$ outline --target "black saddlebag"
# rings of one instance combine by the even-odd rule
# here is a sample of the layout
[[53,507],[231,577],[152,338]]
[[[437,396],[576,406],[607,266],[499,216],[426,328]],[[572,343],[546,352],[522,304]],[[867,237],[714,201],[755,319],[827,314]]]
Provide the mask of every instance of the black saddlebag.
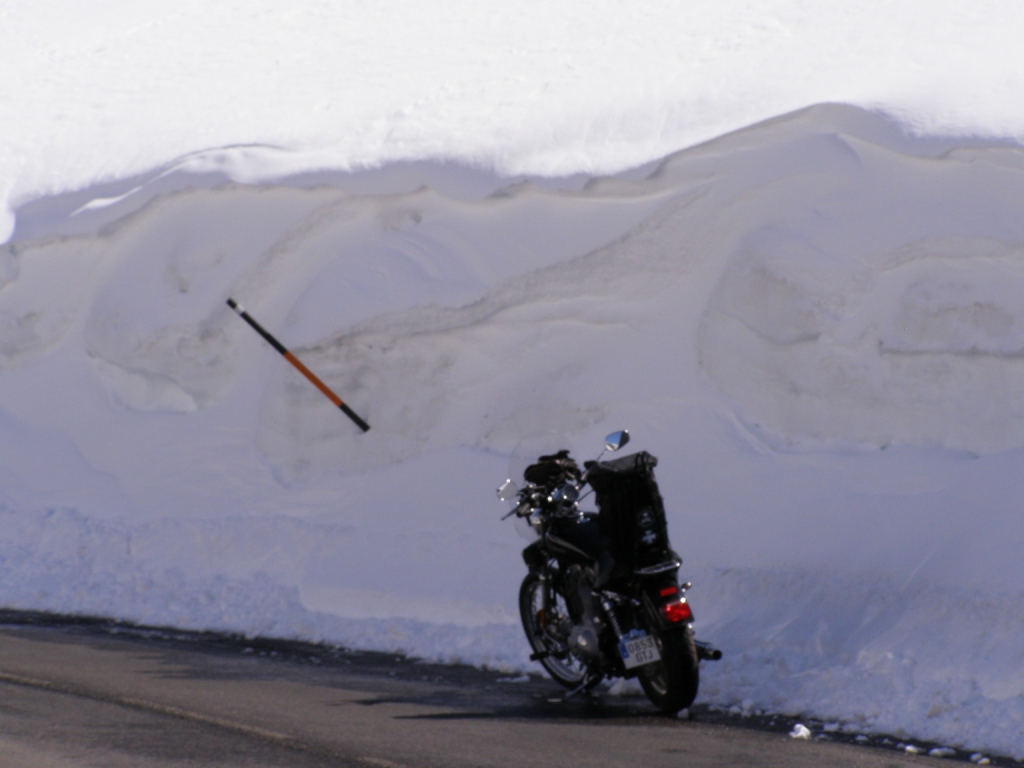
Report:
[[611,553],[617,562],[630,569],[642,568],[666,562],[677,556],[670,547],[663,501],[655,481],[653,470],[658,460],[645,451],[613,460],[595,464],[590,467],[587,479],[595,491],[602,533],[609,539]]

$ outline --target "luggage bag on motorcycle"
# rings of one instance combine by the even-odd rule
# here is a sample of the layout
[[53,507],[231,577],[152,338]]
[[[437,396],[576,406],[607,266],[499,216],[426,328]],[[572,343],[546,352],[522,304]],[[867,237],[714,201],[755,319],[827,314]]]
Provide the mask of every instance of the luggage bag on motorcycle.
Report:
[[580,472],[576,461],[570,457],[568,450],[562,450],[555,454],[540,456],[537,462],[527,467],[524,473],[524,479],[539,486],[553,488],[562,483],[569,477],[580,478]]
[[599,523],[603,534],[609,539],[611,554],[617,562],[632,570],[661,563],[676,557],[670,546],[663,501],[655,481],[653,470],[658,459],[645,451],[610,461],[589,465],[587,480],[594,490],[599,511]]

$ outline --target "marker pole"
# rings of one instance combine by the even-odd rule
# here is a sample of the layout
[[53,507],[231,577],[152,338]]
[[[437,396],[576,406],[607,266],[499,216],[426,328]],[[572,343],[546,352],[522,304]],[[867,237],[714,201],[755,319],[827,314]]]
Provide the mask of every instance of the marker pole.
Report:
[[315,375],[300,361],[268,332],[253,319],[240,304],[228,297],[227,304],[277,351],[301,373],[335,405],[341,410],[357,425],[366,433],[371,427],[352,410]]

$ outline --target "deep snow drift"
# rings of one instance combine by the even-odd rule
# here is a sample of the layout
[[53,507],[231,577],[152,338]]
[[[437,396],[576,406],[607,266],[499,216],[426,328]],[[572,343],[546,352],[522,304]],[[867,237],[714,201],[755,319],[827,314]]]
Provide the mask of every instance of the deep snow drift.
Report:
[[836,101],[884,110],[918,132],[1024,138],[1024,103],[1020,97],[1024,49],[1019,44],[1024,5],[996,0],[909,0],[822,4],[781,0],[656,0],[635,4],[606,0],[520,0],[515,3],[481,3],[470,0],[380,0],[374,3],[312,0],[178,0],[174,5],[136,0],[107,0],[101,5],[65,0],[6,0],[0,8],[0,240],[6,239],[11,221],[2,204],[16,207],[42,194],[79,189],[99,181],[124,178],[206,150],[279,147],[271,163],[252,157],[234,167],[238,180],[268,179],[283,169],[356,169],[402,160],[454,160],[509,174],[610,173],[653,161],[686,146],[810,104]]
[[[877,729],[1024,755],[1024,566],[1021,561],[1024,437],[1024,160],[1021,149],[909,139],[880,116],[849,107],[820,106],[764,123],[671,156],[651,172],[559,190],[521,184],[501,189],[468,171],[425,166],[361,176],[304,177],[271,185],[220,184],[210,164],[26,205],[13,240],[0,251],[0,517],[0,604],[16,607],[99,613],[142,621],[296,636],[518,668],[530,666],[515,614],[520,544],[492,494],[518,438],[543,426],[571,433],[580,457],[597,452],[604,433],[629,426],[637,448],[655,453],[674,545],[684,556],[700,636],[723,646],[727,659],[704,670],[703,700],[812,713]],[[224,306],[233,295],[372,424],[364,436]]]

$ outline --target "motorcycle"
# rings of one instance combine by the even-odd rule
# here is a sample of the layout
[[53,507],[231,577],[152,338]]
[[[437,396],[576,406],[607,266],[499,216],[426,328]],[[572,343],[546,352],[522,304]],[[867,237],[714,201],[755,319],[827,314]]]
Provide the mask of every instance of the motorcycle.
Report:
[[[682,560],[669,545],[663,502],[652,472],[658,460],[645,451],[602,463],[604,453],[617,451],[629,442],[629,431],[623,430],[606,436],[605,449],[596,460],[584,462],[583,472],[565,449],[539,457],[523,471],[525,485],[521,488],[509,477],[497,490],[499,499],[514,506],[502,519],[515,516],[536,538],[521,554],[529,570],[520,587],[519,604],[522,625],[533,652],[529,659],[540,662],[553,679],[569,690],[564,699],[592,690],[605,678],[638,678],[647,698],[664,713],[673,714],[691,705],[699,689],[699,661],[721,659],[721,651],[693,638],[693,611],[685,596],[691,584],[677,582]],[[596,497],[598,513],[580,511],[581,491],[588,484]]]

